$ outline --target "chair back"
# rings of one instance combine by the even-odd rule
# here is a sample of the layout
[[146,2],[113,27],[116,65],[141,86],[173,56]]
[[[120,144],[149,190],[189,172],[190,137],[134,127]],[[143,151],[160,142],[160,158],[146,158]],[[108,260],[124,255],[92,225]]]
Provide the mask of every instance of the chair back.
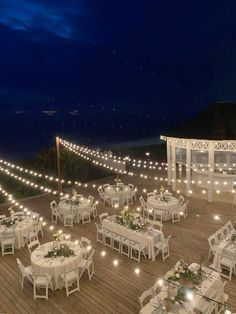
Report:
[[80,245],[83,247],[87,247],[91,244],[91,240],[90,240],[87,238],[82,236],[81,238]]
[[184,197],[180,195],[179,200],[178,198],[178,203],[181,205],[183,205],[184,201]]
[[141,206],[146,207],[146,203],[143,197],[141,195],[139,199],[140,200]]
[[21,262],[19,258],[16,258],[17,263],[19,268],[21,272],[23,272],[25,267],[24,266],[22,262]]
[[32,241],[28,244],[27,245],[28,249],[30,253],[31,254],[33,250],[34,247],[36,247],[40,246],[40,244],[39,240],[34,240]]
[[108,217],[108,213],[106,212],[101,214],[100,213],[99,218],[102,225],[103,219],[104,219]]
[[52,209],[53,208],[57,208],[58,205],[57,204],[55,200],[54,199],[51,203],[50,201],[50,208]]
[[92,205],[94,201],[94,197],[90,195],[89,194],[88,200],[90,201],[90,205]]
[[151,298],[152,296],[152,289],[147,289],[149,290],[146,290],[142,293],[140,297],[138,297],[139,302],[141,307],[145,306],[144,305],[143,303],[145,299],[149,297]]

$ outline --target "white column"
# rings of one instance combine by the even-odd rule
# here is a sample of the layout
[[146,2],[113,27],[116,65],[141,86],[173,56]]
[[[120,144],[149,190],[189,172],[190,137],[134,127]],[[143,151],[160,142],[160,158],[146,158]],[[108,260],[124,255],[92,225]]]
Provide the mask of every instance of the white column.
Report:
[[169,187],[171,185],[172,173],[172,169],[171,171],[172,166],[171,151],[171,146],[172,140],[167,139],[167,143],[166,141],[167,147],[167,162],[168,166],[167,167],[168,183]]
[[172,158],[171,162],[172,176],[172,190],[175,191],[176,191],[176,150],[175,143],[172,139],[172,152],[171,150],[172,154],[170,155],[172,155],[171,160]]
[[208,185],[208,202],[212,202],[213,198],[213,193],[214,181],[213,183],[214,175],[214,162],[215,164],[214,157],[214,142],[212,141],[209,142],[208,151],[208,159],[209,169],[208,176],[208,180],[210,183]]
[[191,188],[191,141],[189,140],[187,140],[186,147],[186,178],[187,182],[186,185],[186,194],[188,197],[189,193],[189,192]]

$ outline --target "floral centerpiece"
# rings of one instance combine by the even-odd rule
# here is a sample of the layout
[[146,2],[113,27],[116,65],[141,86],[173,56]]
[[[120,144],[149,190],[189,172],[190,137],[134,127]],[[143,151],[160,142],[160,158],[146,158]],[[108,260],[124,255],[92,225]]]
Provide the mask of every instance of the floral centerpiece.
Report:
[[175,266],[173,269],[166,273],[165,278],[166,280],[177,281],[181,283],[186,287],[188,287],[192,288],[196,285],[200,284],[202,280],[202,269],[201,265],[199,266],[197,271],[192,271],[189,267],[188,263],[181,259]]
[[137,222],[137,221],[140,217],[139,215],[129,212],[128,209],[125,208],[121,213],[123,215],[119,216],[116,216],[116,220],[118,223],[123,225],[124,224],[128,225],[129,228],[135,230],[137,230],[142,229],[142,225]]
[[66,257],[66,258],[71,256],[75,256],[75,254],[73,250],[69,248],[69,246],[65,244],[60,244],[59,247],[55,247],[55,245],[52,250],[47,253],[44,257],[45,258],[49,258],[62,257]]
[[8,207],[9,214],[10,212],[10,217],[7,217],[1,220],[0,224],[5,226],[9,228],[11,227],[15,227],[16,223],[17,223],[23,219],[20,217],[15,217],[14,215],[15,213],[12,207],[10,207],[9,209]]
[[58,232],[54,234],[53,233],[54,241],[60,241],[64,240],[64,234],[62,232]]
[[169,197],[166,195],[165,194],[165,189],[161,184],[160,191],[160,200],[164,202],[168,202],[169,201]]

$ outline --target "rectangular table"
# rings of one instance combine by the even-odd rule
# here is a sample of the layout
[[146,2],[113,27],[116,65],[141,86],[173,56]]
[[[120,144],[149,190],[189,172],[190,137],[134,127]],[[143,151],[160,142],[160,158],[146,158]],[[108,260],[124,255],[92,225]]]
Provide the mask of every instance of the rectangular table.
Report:
[[[184,314],[195,313],[194,310],[201,310],[201,301],[205,295],[205,297],[207,297],[211,298],[212,294],[212,292],[216,291],[217,292],[221,286],[222,284],[220,274],[208,268],[204,267],[203,266],[203,270],[207,275],[207,277],[202,281],[201,286],[199,291],[198,289],[196,294],[195,292],[193,299],[189,302],[184,302],[183,305],[176,313],[180,314]],[[155,299],[156,301],[154,305],[154,299],[151,299],[149,303],[148,303],[140,310],[139,314],[152,314],[154,311],[158,314],[158,308],[163,300],[167,297],[167,293],[164,288],[156,297]]]
[[[103,220],[103,227],[107,230],[113,232],[130,240],[133,241],[137,242],[143,245],[147,248],[148,252],[148,258],[153,260],[154,262],[155,258],[155,254],[154,245],[157,240],[159,239],[155,239],[155,236],[147,233],[145,233],[142,231],[133,230],[126,227],[117,223],[110,218],[107,218]],[[157,231],[160,235],[160,237],[159,242],[163,238],[163,234],[162,232],[157,230]]]

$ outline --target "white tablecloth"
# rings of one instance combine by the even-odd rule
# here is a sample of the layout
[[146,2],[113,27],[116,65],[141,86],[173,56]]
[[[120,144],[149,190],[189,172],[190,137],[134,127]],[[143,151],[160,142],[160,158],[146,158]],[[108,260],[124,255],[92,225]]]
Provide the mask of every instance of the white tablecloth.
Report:
[[79,204],[77,205],[72,204],[68,203],[64,200],[59,203],[59,209],[62,214],[65,212],[69,212],[71,211],[76,215],[78,223],[80,219],[79,217],[80,213],[84,211],[89,208],[90,208],[90,200],[86,198],[81,199],[80,197]]
[[62,241],[61,243],[67,244],[73,251],[74,249],[75,256],[68,257],[66,258],[62,257],[50,258],[44,258],[48,251],[52,250],[53,242],[46,243],[41,245],[32,252],[31,257],[31,263],[33,271],[38,274],[47,274],[52,276],[50,287],[53,290],[62,288],[63,284],[61,277],[65,271],[68,271],[78,267],[83,257],[82,250],[80,246],[71,241]]
[[119,187],[113,186],[112,185],[107,187],[104,190],[105,195],[109,198],[111,199],[113,197],[118,197],[119,199],[119,204],[122,205],[126,202],[127,198],[131,196],[132,192],[131,188],[129,186],[125,185],[122,185],[124,186],[117,188]]
[[172,196],[167,196],[168,200],[167,202],[160,199],[158,195],[154,196],[150,196],[147,200],[147,206],[154,209],[155,212],[155,209],[164,211],[163,212],[163,220],[166,220],[171,219],[171,211],[174,206],[177,206],[178,202],[178,199]]
[[25,245],[25,240],[24,236],[25,236],[34,229],[34,226],[33,219],[29,217],[22,217],[23,220],[19,222],[16,223],[15,226],[9,228],[3,225],[0,226],[0,239],[3,233],[11,230],[14,231],[15,239],[15,248],[18,249],[19,249]]
[[[199,309],[200,305],[200,303],[203,298],[202,296],[211,297],[212,291],[218,291],[222,284],[220,274],[205,267],[203,267],[203,271],[207,274],[207,276],[202,282],[200,288],[194,296],[192,300],[189,302],[184,302],[184,306],[180,308],[177,312],[173,313],[184,314],[195,313],[193,309]],[[162,312],[160,310],[159,313],[157,308],[167,296],[167,292],[165,287],[155,298],[151,299],[149,303],[140,310],[140,314],[157,314]],[[193,264],[189,266],[195,265],[194,266],[197,264]]]
[[[155,240],[155,236],[153,235],[149,235],[147,231],[147,234],[142,231],[138,231],[130,229],[127,227],[121,225],[112,220],[112,216],[111,218],[107,218],[103,220],[103,227],[108,230],[112,232],[116,233],[128,239],[139,243],[143,245],[147,248],[148,252],[148,258],[153,260],[154,262],[155,258],[155,252],[154,248]],[[159,241],[163,240],[163,234],[160,230],[160,237]]]

